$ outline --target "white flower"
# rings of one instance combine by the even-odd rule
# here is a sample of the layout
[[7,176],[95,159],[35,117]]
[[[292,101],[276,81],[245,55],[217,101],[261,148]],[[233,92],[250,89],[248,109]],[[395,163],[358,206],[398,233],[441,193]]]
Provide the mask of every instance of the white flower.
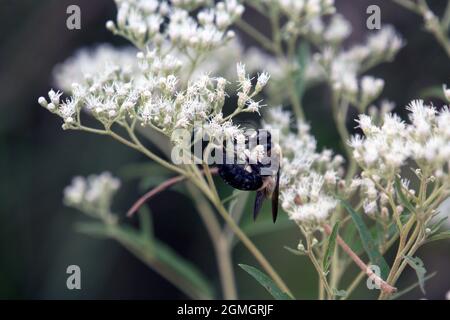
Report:
[[269,121],[263,121],[263,125],[265,128],[278,130],[284,132],[284,133],[289,132],[290,128],[291,120],[292,120],[291,113],[287,111],[283,111],[283,108],[280,106],[274,107],[266,110],[265,117]]
[[73,178],[71,185],[67,186],[64,190],[64,198],[65,202],[69,205],[79,205],[83,202],[85,191],[86,193],[87,184],[85,179],[77,176],[78,177]]
[[64,189],[64,200],[67,205],[78,207],[86,205],[97,207],[103,205],[102,201],[105,200],[108,206],[113,196],[120,186],[120,180],[114,177],[108,172],[104,172],[99,175],[92,175],[86,178],[78,176],[73,179],[71,184]]
[[53,89],[49,91],[48,94],[50,102],[54,104],[54,105],[58,105],[60,102],[60,98],[62,94],[63,93],[59,91],[55,92]]
[[245,65],[240,62],[239,62],[236,67],[237,70],[238,80],[241,84],[242,83],[246,81],[247,72],[246,71]]
[[270,75],[266,72],[262,72],[264,73],[258,74],[256,87],[255,88],[256,91],[259,92],[266,86],[270,78]]
[[[88,49],[79,49],[72,57],[68,59],[62,64],[56,66],[54,72],[54,78],[58,87],[66,91],[72,91],[74,82],[80,84],[84,83],[87,79],[94,77],[100,81],[105,82],[111,79],[116,70],[120,70],[129,75],[137,73],[138,67],[137,62],[135,58],[136,54],[136,50],[130,47],[119,48],[115,48],[110,45],[104,44]],[[115,67],[111,68],[112,64]]]
[[369,103],[373,100],[377,98],[383,89],[384,85],[384,80],[375,78],[370,76],[364,76],[361,80],[361,93],[363,101]]
[[259,114],[260,108],[263,106],[260,103],[252,100],[248,100],[247,102],[247,106],[246,110],[248,110],[250,112],[255,112]]
[[396,33],[395,29],[391,26],[387,25],[382,27],[379,32],[374,35],[369,37],[367,44],[372,54],[385,55],[390,59],[404,46],[404,42],[402,38]]
[[289,214],[290,218],[298,223],[315,223],[327,219],[337,205],[337,200],[332,197],[330,191],[335,189],[338,184],[342,179],[343,170],[341,166],[343,162],[342,156],[334,156],[330,150],[325,150],[319,153],[316,149],[316,142],[309,132],[309,124],[299,121],[297,125],[297,135],[290,130],[291,120],[291,114],[279,107],[268,110],[268,116],[263,126],[268,129],[277,129],[280,133],[279,142],[283,154],[283,158],[280,182],[280,199],[284,210]]
[[381,125],[375,125],[371,117],[366,115],[360,115],[358,122],[365,135],[365,139],[357,136],[351,139],[350,143],[355,159],[363,167],[364,171],[392,179],[406,163],[408,159],[414,160],[420,168],[427,167],[431,172],[442,173],[449,162],[450,150],[450,131],[448,127],[450,123],[450,115],[447,107],[438,113],[434,107],[425,105],[422,100],[414,100],[408,106],[410,124],[406,124],[397,115],[383,114]]
[[352,28],[350,22],[343,17],[343,16],[339,14],[333,15],[330,23],[323,35],[324,39],[329,42],[333,43],[337,43],[341,42],[347,38],[351,34]]

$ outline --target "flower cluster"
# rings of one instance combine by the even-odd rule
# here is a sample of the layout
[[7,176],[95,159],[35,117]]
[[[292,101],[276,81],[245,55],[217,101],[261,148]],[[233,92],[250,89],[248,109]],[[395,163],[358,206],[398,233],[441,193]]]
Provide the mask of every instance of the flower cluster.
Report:
[[115,194],[120,187],[120,180],[114,177],[108,172],[104,172],[98,175],[91,175],[86,178],[80,176],[74,177],[71,184],[64,189],[64,201],[67,206],[77,208],[87,213],[105,220],[106,221],[112,223],[115,221],[115,217],[111,215],[110,210],[111,203]]
[[297,133],[290,131],[291,114],[279,108],[271,108],[268,112],[269,121],[264,124],[267,129],[276,129],[281,133],[280,140],[280,145],[283,151],[283,157],[280,181],[281,201],[283,209],[289,214],[290,218],[298,223],[306,224],[313,224],[326,220],[337,205],[337,199],[333,196],[344,183],[342,177],[344,173],[343,165],[344,161],[342,156],[333,154],[332,150],[324,150],[318,153],[315,139],[309,132],[309,126],[301,121],[297,122]]
[[213,7],[208,6],[201,9],[194,18],[190,13],[195,9],[210,2],[204,0],[172,1],[170,5],[167,1],[147,0],[132,1],[128,0],[116,0],[118,11],[116,24],[112,21],[107,22],[108,29],[129,39],[139,48],[143,48],[147,45],[159,46],[167,42],[181,50],[193,50],[202,52],[216,48],[234,36],[234,32],[226,30],[236,19],[242,15],[244,8],[237,0],[227,0],[219,2]]
[[58,88],[67,92],[71,92],[73,83],[93,82],[94,78],[99,79],[104,79],[105,83],[113,74],[118,73],[125,75],[129,78],[137,76],[139,72],[138,64],[136,58],[137,50],[132,47],[123,47],[117,48],[107,44],[101,44],[91,48],[83,48],[76,51],[74,55],[55,67],[53,74],[55,84]]
[[[110,128],[114,122],[124,126],[129,119],[144,126],[149,126],[170,136],[174,130],[179,128],[188,129],[193,128],[194,124],[206,124],[233,129],[230,119],[241,112],[258,112],[263,105],[254,99],[267,83],[269,79],[268,73],[261,73],[254,85],[246,72],[245,65],[239,64],[237,69],[238,75],[237,88],[238,104],[233,114],[227,117],[223,117],[222,110],[227,95],[226,88],[228,81],[221,77],[212,77],[204,73],[187,80],[183,78],[182,63],[180,59],[169,54],[163,55],[156,49],[138,52],[132,60],[130,50],[115,51],[107,47],[101,47],[97,50],[88,53],[82,52],[77,55],[77,59],[70,59],[67,63],[59,67],[57,82],[71,93],[71,97],[63,101],[61,97],[62,93],[51,90],[48,99],[41,97],[38,102],[50,111],[63,118],[65,129],[77,129],[81,127],[80,113],[83,109],[102,123],[105,128]],[[69,80],[73,80],[69,89],[67,88]],[[117,57],[117,64],[110,60]]]
[[297,34],[302,32],[306,24],[315,19],[322,16],[335,13],[334,0],[264,0],[263,2],[269,5],[278,7],[281,11],[288,19],[284,27],[284,29],[288,35]]
[[[262,66],[271,73],[272,80],[267,88],[267,92],[271,103],[276,104],[285,103],[279,93],[285,86],[291,73],[301,72],[306,88],[324,81],[329,83],[337,95],[346,99],[362,112],[380,95],[384,87],[384,80],[369,76],[359,77],[368,70],[381,63],[392,61],[398,52],[404,45],[404,41],[397,33],[393,27],[388,25],[384,26],[380,30],[369,35],[365,43],[356,45],[344,50],[342,43],[351,34],[352,28],[350,23],[342,14],[334,13],[327,22],[321,15],[309,20],[305,20],[299,35],[319,49],[308,61],[307,65],[299,66],[297,59],[274,57],[256,48],[251,48],[246,51],[238,49],[239,45],[228,46],[224,48],[241,53],[243,60],[252,72],[258,71]],[[268,1],[266,5],[273,7],[276,3]]]
[[[404,46],[403,41],[391,26],[384,26],[381,30],[375,34],[370,36],[365,44],[354,46],[347,50],[340,51],[336,51],[336,46],[324,37],[324,33],[318,33],[322,38],[315,39],[315,42],[322,43],[322,51],[314,55],[314,63],[310,68],[322,68],[323,73],[330,83],[333,89],[338,95],[343,97],[356,106],[357,106],[362,113],[380,94],[384,86],[384,81],[370,76],[365,76],[358,80],[358,75],[364,72],[370,68],[384,61],[391,61],[399,50]],[[320,75],[320,71],[313,74]]]
[[350,143],[355,158],[361,166],[367,173],[374,172],[387,179],[392,178],[406,164],[408,159],[413,160],[419,168],[439,177],[444,175],[449,164],[450,150],[450,110],[445,106],[439,113],[434,107],[425,105],[423,100],[415,100],[410,103],[407,109],[410,113],[409,118],[411,123],[407,124],[394,114],[385,114],[381,126],[374,125],[370,116],[362,115],[358,119],[359,126],[366,137],[354,136]]
[[332,15],[330,21],[327,25],[323,19],[319,17],[312,20],[304,27],[302,34],[314,43],[318,45],[338,45],[342,43],[351,33],[352,27],[349,21],[345,19],[343,15],[337,13]]
[[[450,152],[450,112],[447,106],[438,112],[433,106],[426,105],[423,100],[415,100],[410,103],[408,107],[410,123],[406,123],[396,115],[388,113],[383,116],[379,124],[374,124],[374,119],[366,115],[360,115],[358,122],[359,126],[364,133],[364,137],[357,135],[353,137],[349,143],[353,151],[353,156],[362,169],[362,180],[366,187],[366,198],[364,208],[367,213],[374,213],[378,207],[383,207],[388,202],[388,194],[394,194],[394,182],[398,175],[402,175],[402,169],[410,166],[415,175],[425,186],[431,183],[437,186],[445,186],[449,182]],[[418,193],[408,179],[402,179],[402,188],[406,190],[406,196],[413,198]],[[436,194],[432,200],[436,200],[439,198]]]

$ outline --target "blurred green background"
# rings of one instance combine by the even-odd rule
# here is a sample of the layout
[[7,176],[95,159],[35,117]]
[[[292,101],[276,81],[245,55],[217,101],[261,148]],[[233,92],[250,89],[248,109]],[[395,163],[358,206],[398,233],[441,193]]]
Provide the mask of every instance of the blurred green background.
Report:
[[[105,42],[121,45],[127,44],[121,38],[112,36],[104,27],[105,21],[115,18],[115,6],[112,0],[0,0],[0,287],[0,299],[172,299],[185,298],[182,294],[114,242],[94,239],[74,231],[73,223],[86,219],[83,215],[62,205],[62,191],[74,175],[86,175],[107,170],[121,177],[127,164],[147,161],[137,153],[107,138],[78,132],[62,132],[60,120],[37,105],[37,97],[45,94],[52,85],[52,67],[67,58],[78,48]],[[382,23],[392,23],[406,39],[407,44],[393,63],[380,66],[368,73],[384,78],[387,82],[381,99],[388,98],[403,106],[411,100],[419,97],[422,89],[448,82],[450,67],[447,57],[431,36],[422,30],[422,20],[385,0],[337,0],[337,8],[352,22],[354,29],[348,45],[363,40],[370,31],[365,28],[366,9],[369,4],[378,4],[382,10]],[[149,204],[153,212],[156,236],[170,245],[184,257],[194,262],[218,288],[219,284],[213,252],[205,231],[189,199],[175,191],[167,191],[155,198]],[[253,239],[266,255],[300,299],[316,297],[316,276],[306,258],[294,256],[282,248],[286,245],[295,247],[299,239],[295,226]],[[450,287],[450,242],[425,245],[419,253],[429,272],[437,271],[438,275],[427,283],[427,299],[442,299]],[[305,96],[306,113],[321,147],[340,149],[328,109],[326,88],[318,86]],[[236,267],[239,296],[243,298],[269,298],[266,292],[243,271]],[[136,180],[126,180],[115,202],[115,211],[122,214],[142,192]],[[80,265],[82,272],[82,290],[66,290],[66,267],[72,264]],[[80,5],[82,15],[82,29],[71,31],[66,28],[66,7],[72,4]],[[234,263],[257,264],[239,244],[234,253]],[[245,16],[262,31],[267,25],[249,10]],[[414,273],[409,270],[400,280],[400,288],[416,281]],[[364,298],[374,297],[374,292],[360,289],[355,297]],[[418,288],[404,298],[423,298]],[[439,13],[445,2],[436,0],[431,2]],[[251,40],[242,35],[245,45],[252,45]],[[349,129],[355,126],[349,119]]]

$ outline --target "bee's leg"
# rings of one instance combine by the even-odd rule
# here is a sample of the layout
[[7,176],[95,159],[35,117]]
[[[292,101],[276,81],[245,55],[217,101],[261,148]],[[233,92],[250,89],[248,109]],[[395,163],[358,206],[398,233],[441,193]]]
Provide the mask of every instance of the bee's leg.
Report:
[[260,191],[264,191],[268,186],[270,182],[270,180],[268,179],[264,179],[263,177],[263,182],[262,186],[258,189],[257,188],[258,193]]

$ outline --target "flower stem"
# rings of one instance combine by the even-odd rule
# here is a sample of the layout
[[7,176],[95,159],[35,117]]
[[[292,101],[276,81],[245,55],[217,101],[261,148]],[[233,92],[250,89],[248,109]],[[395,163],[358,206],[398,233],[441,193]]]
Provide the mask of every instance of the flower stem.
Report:
[[[381,291],[385,293],[390,294],[394,293],[397,289],[393,287],[386,282],[373,272],[359,257],[345,242],[342,238],[338,235],[336,239],[338,244],[343,250],[355,263],[362,271],[366,273],[368,277],[374,279],[374,282],[380,284]],[[325,232],[329,235],[331,235],[332,229],[329,225],[325,224],[323,225]]]
[[230,227],[231,229],[247,248],[252,254],[262,267],[268,274],[281,290],[288,294],[289,296],[293,297],[292,293],[284,282],[265,257],[253,243],[245,234],[234,221],[229,215],[227,211],[223,208],[220,202],[214,201],[215,204],[219,212]]
[[223,298],[227,300],[236,300],[238,297],[236,288],[231,252],[231,247],[225,236],[225,235],[209,203],[198,190],[198,189],[191,184],[187,184],[188,190],[196,200],[195,205],[204,223],[207,227],[207,230],[212,241],[212,244],[215,250],[223,294]]

